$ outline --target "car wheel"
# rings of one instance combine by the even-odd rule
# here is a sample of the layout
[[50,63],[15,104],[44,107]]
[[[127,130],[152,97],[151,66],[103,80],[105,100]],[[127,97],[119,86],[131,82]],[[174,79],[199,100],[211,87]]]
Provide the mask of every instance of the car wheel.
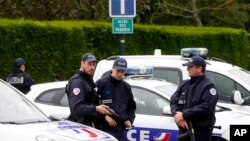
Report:
[[212,141],[228,141],[228,140],[218,137],[212,137]]

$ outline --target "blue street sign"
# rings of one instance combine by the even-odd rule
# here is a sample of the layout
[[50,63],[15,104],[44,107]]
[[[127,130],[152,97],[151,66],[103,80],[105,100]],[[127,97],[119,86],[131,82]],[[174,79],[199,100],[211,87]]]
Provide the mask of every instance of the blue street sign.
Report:
[[137,0],[109,0],[109,13],[110,17],[135,17],[136,15],[136,3],[135,1]]

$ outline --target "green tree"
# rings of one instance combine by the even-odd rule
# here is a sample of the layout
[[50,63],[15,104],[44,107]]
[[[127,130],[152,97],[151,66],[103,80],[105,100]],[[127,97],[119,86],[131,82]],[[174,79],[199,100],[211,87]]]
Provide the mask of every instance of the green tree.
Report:
[[0,17],[9,18],[22,18],[31,19],[44,20],[61,19],[70,18],[70,13],[72,9],[72,0],[1,0],[0,3]]
[[[192,24],[198,26],[208,25],[211,26],[223,26],[244,27],[245,25],[249,20],[249,15],[246,10],[250,6],[245,3],[246,2],[240,4],[238,1],[234,0],[165,0],[163,4],[161,13],[158,14],[161,15],[157,17],[156,20],[165,17],[166,20],[164,20],[165,24],[168,24],[168,21],[172,21],[175,24],[181,23],[188,24]],[[187,20],[186,22],[182,20]]]
[[79,18],[89,20],[109,20],[108,10],[109,2],[108,0],[75,0],[75,4],[76,8]]
[[[135,23],[146,24],[178,25],[212,26],[226,26],[246,29],[250,31],[250,0],[136,0],[136,12]],[[20,18],[40,20],[73,19],[89,20],[102,21],[110,21],[110,18],[108,14],[109,8],[109,0],[0,0],[0,18]]]
[[136,1],[137,13],[136,20],[138,23],[147,24],[145,23],[150,24],[154,23],[153,22],[152,19],[153,15],[159,11],[162,3],[165,0],[138,0]]

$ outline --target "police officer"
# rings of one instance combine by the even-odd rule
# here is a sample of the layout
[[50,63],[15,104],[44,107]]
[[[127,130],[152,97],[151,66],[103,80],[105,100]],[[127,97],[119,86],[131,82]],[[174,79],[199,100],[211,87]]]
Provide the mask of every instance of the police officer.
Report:
[[[194,56],[186,63],[182,66],[187,66],[187,70],[191,79],[189,80],[184,80],[179,86],[176,92],[172,95],[170,104],[171,108],[171,112],[175,115],[174,116],[175,121],[179,128],[179,135],[188,131],[194,131],[194,136],[193,136],[196,141],[209,141],[211,136],[212,128],[215,122],[215,109],[218,98],[218,92],[214,83],[210,79],[205,76],[205,71],[206,63],[204,59],[198,56]],[[191,135],[178,140],[183,141],[191,141]],[[193,130],[190,129],[193,128]]]
[[33,81],[31,76],[27,73],[25,73],[25,62],[23,58],[17,58],[14,63],[14,67],[12,73],[8,75],[8,77],[6,79],[7,82],[25,94],[27,94],[30,90],[31,85],[33,85]]
[[107,110],[108,106],[104,105],[98,105],[98,101],[96,93],[96,87],[94,82],[93,81],[92,77],[95,69],[96,63],[97,62],[96,58],[93,54],[89,53],[87,53],[82,56],[80,64],[80,69],[78,69],[74,75],[70,78],[68,83],[66,87],[66,92],[68,96],[70,109],[71,113],[70,112],[69,120],[84,124],[91,126],[95,126],[93,124],[97,115],[97,113],[105,114],[109,114],[111,113]]
[[130,85],[123,80],[124,75],[127,68],[127,63],[125,59],[121,58],[117,58],[114,62],[112,69],[112,71],[110,75],[97,81],[96,84],[98,88],[98,92],[99,96],[101,99],[100,103],[107,105],[114,111],[111,116],[109,115],[105,115],[101,117],[100,121],[101,126],[100,126],[102,130],[109,133],[115,137],[120,141],[125,141],[126,139],[125,133],[124,131],[132,127],[132,124],[135,118],[136,103],[135,103]]

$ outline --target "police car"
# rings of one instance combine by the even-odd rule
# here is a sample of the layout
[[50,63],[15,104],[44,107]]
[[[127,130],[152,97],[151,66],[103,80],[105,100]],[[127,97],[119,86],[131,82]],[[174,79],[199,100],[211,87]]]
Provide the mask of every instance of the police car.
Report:
[[[185,48],[181,50],[181,55],[161,55],[161,50],[155,50],[155,55],[141,55],[119,56],[113,56],[102,60],[98,62],[94,75],[94,81],[108,74],[110,69],[112,67],[113,63],[116,58],[121,57],[126,59],[129,67],[134,66],[138,67],[153,66],[154,70],[153,73],[154,77],[164,79],[169,82],[179,84],[181,80],[189,79],[189,76],[185,66],[181,66],[188,61],[191,56],[196,55],[202,56],[203,58],[207,58],[208,50],[205,48]],[[232,64],[227,63],[224,61],[217,58],[212,58],[210,59],[206,59],[207,66],[206,67],[206,75],[214,81],[217,86],[220,93],[219,98],[219,104],[228,107],[245,111],[250,112],[250,72]]]
[[[177,88],[177,85],[172,83],[166,82],[165,80],[153,78],[152,75],[152,67],[148,67],[143,69],[138,69],[137,67],[133,67],[128,69],[127,73],[130,72],[128,76],[124,80],[131,85],[132,90],[137,106],[136,113],[136,117],[134,123],[134,128],[127,130],[127,140],[132,141],[150,141],[154,140],[161,141],[173,141],[177,140],[178,129],[176,125],[172,116],[167,115],[163,115],[162,112],[167,113],[164,109],[168,109],[170,96],[174,93]],[[37,106],[41,109],[48,115],[55,114],[60,115],[64,118],[67,118],[70,112],[68,106],[68,102],[67,95],[65,92],[65,86],[67,83],[67,81],[60,82],[53,82],[33,85],[30,92],[26,96],[31,100],[35,102]],[[221,126],[221,129],[214,129],[213,141],[222,141],[229,140],[229,128],[230,124],[250,124],[250,114],[245,113],[231,110],[220,106],[221,107],[217,107],[216,117],[217,119],[216,125]]]
[[0,137],[1,141],[62,141],[118,141],[114,137],[108,134],[93,128],[80,124],[65,120],[57,121],[53,121],[46,116],[34,105],[19,91],[4,81],[0,79]]

